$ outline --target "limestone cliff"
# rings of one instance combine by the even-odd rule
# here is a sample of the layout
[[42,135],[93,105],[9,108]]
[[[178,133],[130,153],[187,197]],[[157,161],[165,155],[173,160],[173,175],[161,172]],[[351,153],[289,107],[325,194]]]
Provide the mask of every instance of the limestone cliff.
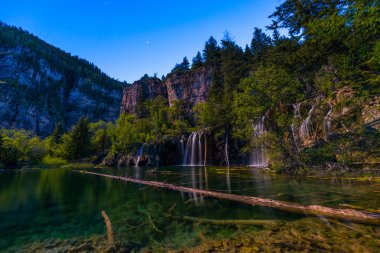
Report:
[[169,104],[172,105],[173,101],[181,99],[192,106],[197,103],[205,101],[212,83],[212,72],[210,69],[202,68],[197,69],[188,71],[183,73],[177,73],[169,74],[165,81],[165,86],[167,87]]
[[131,85],[124,88],[120,108],[120,113],[128,113],[132,114],[137,112],[137,108],[143,101],[147,100],[151,100],[158,96],[163,96],[161,97],[167,98],[167,90],[165,86],[159,78],[153,77],[149,77],[146,75],[138,81],[136,81]]
[[198,69],[175,73],[170,73],[163,82],[159,78],[145,76],[140,80],[135,82],[130,86],[124,88],[122,101],[120,107],[120,112],[132,113],[136,113],[137,108],[142,101],[153,99],[158,96],[162,96],[168,100],[170,106],[172,106],[174,101],[178,100],[182,100],[191,107],[197,103],[206,101],[207,96],[212,83],[212,72],[210,69],[202,68],[198,68]]

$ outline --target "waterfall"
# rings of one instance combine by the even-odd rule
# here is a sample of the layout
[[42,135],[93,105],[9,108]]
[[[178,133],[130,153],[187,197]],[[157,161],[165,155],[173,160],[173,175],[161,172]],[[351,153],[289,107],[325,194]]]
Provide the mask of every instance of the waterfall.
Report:
[[331,114],[333,110],[333,107],[331,103],[328,103],[330,109],[329,110],[326,115],[324,119],[324,127],[326,139],[328,139],[328,138],[331,133],[331,123],[332,117],[331,119]]
[[227,130],[225,145],[225,154],[226,164],[229,168],[229,164],[228,149],[228,132]]
[[291,129],[292,133],[296,148],[299,149],[299,140],[297,132],[297,125],[301,120],[300,108],[301,104],[299,103],[295,104],[293,104],[294,114],[294,119],[291,125]]
[[312,115],[313,112],[315,108],[315,105],[312,105],[311,109],[309,110],[307,118],[303,121],[300,127],[300,132],[299,130],[300,137],[303,141],[307,140],[311,138],[311,133],[312,131],[310,122]]
[[182,157],[183,157],[185,152],[184,149],[184,142],[182,138],[180,141],[181,153]]
[[203,165],[202,148],[202,143],[201,141],[202,133],[193,132],[188,138],[187,141],[183,159],[183,165],[192,166],[194,166]]
[[141,157],[143,153],[143,149],[144,149],[145,144],[144,142],[138,151],[137,154],[137,160],[135,166],[138,167]]
[[199,134],[198,139],[198,156],[200,165],[203,165],[202,152],[202,145],[201,140],[202,134],[203,133]]
[[[252,151],[251,156],[250,166],[255,167],[264,167],[268,166],[267,151],[265,146],[261,144],[258,146]],[[266,133],[264,122],[265,122],[265,116],[263,116],[261,120],[257,123],[253,124],[253,128],[254,132],[253,139],[254,142],[259,142],[262,135]]]

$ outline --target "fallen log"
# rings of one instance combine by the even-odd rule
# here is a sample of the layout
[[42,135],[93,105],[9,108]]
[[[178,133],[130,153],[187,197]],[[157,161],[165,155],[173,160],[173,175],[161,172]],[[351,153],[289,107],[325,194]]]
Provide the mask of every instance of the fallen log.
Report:
[[367,212],[350,209],[339,209],[315,205],[305,205],[288,202],[248,196],[238,195],[192,188],[175,185],[163,182],[140,180],[132,178],[85,171],[78,171],[72,170],[75,172],[80,172],[80,173],[93,175],[129,182],[177,191],[198,194],[206,196],[249,204],[273,208],[286,211],[305,214],[315,216],[322,216],[339,219],[344,219],[356,222],[374,224],[380,225],[380,215],[378,214]]
[[187,216],[181,216],[167,215],[171,218],[178,220],[190,221],[192,222],[208,224],[217,225],[225,225],[246,226],[259,226],[270,225],[274,225],[281,221],[271,220],[222,220],[214,219],[202,218]]

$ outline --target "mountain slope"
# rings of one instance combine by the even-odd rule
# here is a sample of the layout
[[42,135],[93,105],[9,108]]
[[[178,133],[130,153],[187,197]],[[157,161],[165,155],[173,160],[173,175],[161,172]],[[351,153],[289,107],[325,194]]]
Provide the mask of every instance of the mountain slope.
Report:
[[82,116],[88,116],[91,121],[104,120],[114,120],[118,116],[121,97],[124,84],[108,76],[90,62],[71,55],[43,41],[37,37],[21,29],[0,23],[0,126],[8,128],[22,128],[34,131],[39,135],[48,135],[59,121],[67,129]]

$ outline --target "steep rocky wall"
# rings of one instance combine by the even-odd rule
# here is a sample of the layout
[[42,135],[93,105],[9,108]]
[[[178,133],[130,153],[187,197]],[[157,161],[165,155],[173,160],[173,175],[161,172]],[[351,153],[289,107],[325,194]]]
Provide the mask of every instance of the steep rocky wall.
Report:
[[212,83],[212,72],[210,69],[202,68],[201,68],[183,73],[178,73],[170,74],[165,81],[165,86],[167,87],[169,104],[172,105],[173,101],[181,99],[192,106],[197,103],[205,101]]
[[107,80],[100,84],[82,76],[71,76],[63,70],[59,70],[49,64],[48,60],[26,46],[0,46],[0,126],[7,128],[21,128],[33,131],[41,135],[47,135],[53,130],[58,121],[62,123],[64,127],[68,128],[74,124],[79,118],[86,115],[91,121],[101,120],[115,120],[119,112],[119,105],[121,97],[122,85],[116,87],[111,85],[107,86]]
[[153,99],[158,96],[162,96],[168,100],[170,106],[172,106],[174,101],[178,100],[182,100],[191,107],[197,103],[206,101],[207,96],[212,83],[212,71],[205,68],[197,68],[199,69],[176,73],[170,73],[163,83],[159,78],[151,77],[144,77],[138,81],[134,82],[131,86],[124,88],[122,101],[120,107],[120,112],[132,113],[136,113],[136,110],[140,102]]
[[167,98],[167,90],[165,86],[159,78],[153,77],[148,77],[146,76],[139,80],[140,81],[136,81],[131,85],[124,88],[120,108],[120,113],[128,113],[132,114],[136,112],[138,105],[145,100],[151,100],[159,96],[163,96],[161,97]]

